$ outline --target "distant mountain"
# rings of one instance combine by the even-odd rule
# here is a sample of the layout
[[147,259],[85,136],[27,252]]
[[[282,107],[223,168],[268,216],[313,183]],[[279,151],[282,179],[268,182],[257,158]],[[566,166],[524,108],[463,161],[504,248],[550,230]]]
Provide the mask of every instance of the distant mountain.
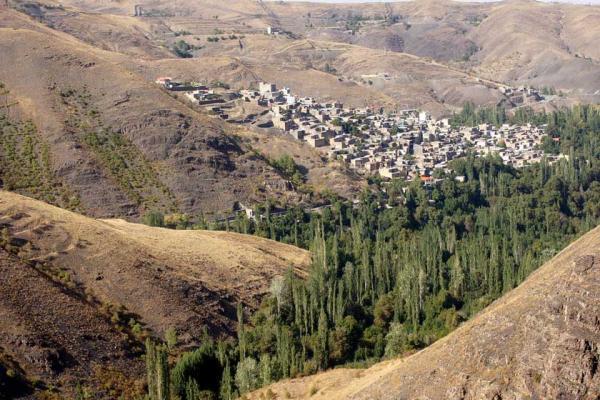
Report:
[[[367,47],[400,51],[423,57],[429,57],[485,78],[513,84],[528,84],[538,86],[551,86],[561,90],[569,91],[587,101],[598,101],[597,92],[600,88],[599,74],[600,60],[594,38],[600,37],[600,7],[580,6],[522,0],[487,2],[426,1],[391,2],[362,5],[357,4],[269,3],[269,7],[286,29],[314,38],[352,43]],[[355,32],[350,35],[343,33],[350,26]],[[295,18],[291,15],[303,15],[303,18]]]

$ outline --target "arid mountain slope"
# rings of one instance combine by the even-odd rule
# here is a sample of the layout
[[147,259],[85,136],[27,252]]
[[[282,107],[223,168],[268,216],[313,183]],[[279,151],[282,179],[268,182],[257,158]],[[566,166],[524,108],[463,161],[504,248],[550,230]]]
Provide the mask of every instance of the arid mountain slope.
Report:
[[[238,40],[207,41],[207,36],[244,35],[236,56],[249,59],[253,73],[266,78],[274,75],[268,68],[278,67],[271,57],[264,58],[255,47],[265,45],[265,27],[271,26],[287,31],[291,41],[307,39],[323,42],[352,44],[358,47],[412,55],[420,58],[421,74],[432,73],[435,81],[444,78],[462,89],[461,95],[448,96],[414,71],[401,57],[392,57],[379,66],[379,70],[361,73],[394,72],[385,70],[393,63],[397,69],[406,69],[414,90],[405,92],[402,83],[386,83],[405,98],[422,97],[437,91],[435,102],[455,106],[467,100],[491,102],[495,99],[478,91],[470,94],[471,81],[455,82],[458,70],[480,77],[517,85],[552,86],[584,101],[597,101],[600,97],[600,63],[595,43],[599,30],[600,7],[558,4],[546,4],[531,0],[514,0],[485,3],[427,0],[381,3],[345,4],[236,0],[221,2],[213,0],[187,1],[103,1],[68,0],[55,3],[67,8],[20,6],[33,16],[41,13],[44,23],[102,48],[150,58],[164,58],[165,45],[181,39],[204,49],[197,53],[202,56],[230,51],[229,47],[238,47]],[[305,82],[320,78],[311,77],[309,63],[320,69],[327,60],[319,48],[299,58],[285,60],[293,74],[294,68],[306,70]],[[432,65],[426,65],[429,58],[453,67],[442,74]],[[141,4],[146,14],[142,17],[133,17],[134,4]],[[266,42],[268,50],[277,53],[279,45],[272,40]],[[365,84],[364,89],[370,96],[378,91]],[[174,38],[175,32],[185,32],[191,34]],[[325,87],[330,84],[322,76]]]
[[593,44],[600,35],[600,26],[597,22],[600,17],[600,7],[589,7],[562,5],[548,5],[537,2],[521,1],[512,1],[504,3],[500,3],[489,10],[479,25],[467,34],[479,49],[471,58],[474,69],[479,75],[508,82],[520,82],[537,86],[549,86],[568,91],[588,101],[598,101],[597,91],[600,87],[600,60]]
[[531,0],[512,0],[484,3],[462,2],[447,0],[424,0],[416,1],[364,4],[268,3],[271,11],[279,17],[278,21],[287,29],[310,38],[357,44],[361,46],[411,54],[421,57],[429,57],[467,71],[471,70],[481,77],[516,84],[546,85],[570,92],[586,101],[598,101],[600,67],[595,37],[600,37],[600,7],[562,4],[547,4]]
[[167,58],[173,56],[157,39],[158,35],[163,34],[169,31],[167,27],[159,21],[146,21],[126,15],[93,13],[66,7],[61,4],[26,2],[15,3],[15,9],[33,18],[51,28],[68,34],[100,49],[122,53],[144,58]]
[[401,359],[383,362],[365,370],[338,369],[313,376],[279,383],[255,393],[249,397],[258,399],[269,389],[282,398],[361,399],[524,399],[597,399],[600,394],[600,374],[598,367],[600,356],[600,228],[596,228],[572,244],[530,276],[522,285],[495,302],[477,316],[446,337],[414,355]]
[[[329,4],[238,0],[224,3],[211,0],[163,2],[60,1],[61,8],[41,8],[43,23],[99,47],[142,57],[149,60],[165,60],[160,65],[173,76],[188,69],[191,63],[197,79],[220,79],[243,86],[260,79],[267,79],[291,87],[299,93],[325,99],[334,97],[346,103],[361,106],[371,104],[404,107],[422,107],[436,113],[452,111],[468,100],[478,104],[495,104],[500,94],[478,78],[517,85],[550,86],[582,101],[597,101],[600,97],[600,69],[593,39],[600,34],[596,22],[600,16],[600,7],[572,6],[515,0],[486,4],[463,3],[454,1],[418,1],[362,4]],[[193,52],[197,58],[181,63],[162,55],[175,41],[183,40],[198,48]],[[267,25],[289,32],[278,36],[264,35]],[[146,13],[143,17],[132,17],[134,4],[141,4]],[[387,73],[392,79],[362,78]],[[216,42],[207,40],[212,36],[224,39]],[[96,28],[81,32],[86,25]]]
[[[0,397],[5,398],[33,398],[34,392],[46,391],[52,386],[57,387],[63,397],[46,397],[51,398],[75,398],[74,389],[79,385],[92,389],[98,398],[113,399],[125,392],[143,394],[143,365],[140,358],[142,350],[138,344],[133,343],[127,333],[118,329],[108,315],[74,291],[62,286],[31,265],[0,249],[0,382]],[[1,369],[3,365],[12,369],[8,380]]]
[[599,66],[595,42],[600,33],[600,7],[541,3],[536,1],[514,0],[484,3],[421,0],[414,1],[360,4],[326,4],[295,2],[263,2],[274,24],[301,37],[323,41],[349,43],[368,48],[405,53],[443,63],[480,77],[517,85],[523,84],[554,87],[584,101],[598,101],[600,95]]
[[310,260],[309,253],[294,247],[255,237],[225,232],[201,231],[180,231],[149,227],[118,220],[96,220],[63,210],[29,198],[2,191],[0,195],[0,222],[11,241],[16,244],[18,255],[25,262],[37,264],[42,268],[70,283],[82,293],[91,295],[101,303],[124,308],[152,333],[161,337],[168,328],[173,327],[180,331],[183,345],[197,339],[205,327],[214,335],[231,334],[235,321],[235,309],[238,301],[250,308],[256,307],[260,298],[268,289],[274,277],[285,273],[291,267],[299,275],[304,275]]
[[494,86],[482,82],[464,72],[451,69],[444,65],[407,54],[390,52],[342,43],[305,39],[274,38],[263,35],[247,35],[243,41],[243,48],[234,42],[207,45],[198,52],[199,58],[192,61],[197,63],[206,58],[226,54],[251,70],[256,77],[288,87],[301,96],[314,96],[321,99],[341,101],[350,106],[361,107],[365,106],[393,108],[423,108],[437,114],[448,111],[449,107],[461,105],[468,101],[480,104],[496,104],[501,96]]
[[[204,111],[193,110],[181,97],[177,99],[153,83],[157,76],[169,75],[179,79],[210,82],[221,79],[239,87],[247,87],[261,78],[237,58],[218,55],[209,59],[177,59],[162,47],[156,47],[151,30],[160,25],[160,21],[147,21],[125,16],[92,13],[28,5],[27,12],[35,16],[31,10],[42,9],[42,23],[24,12],[0,9],[0,47],[4,56],[0,60],[0,80],[10,91],[9,101],[16,103],[11,115],[36,123],[40,145],[48,146],[51,167],[56,178],[78,198],[81,212],[96,217],[125,217],[133,219],[151,209],[159,209],[167,213],[178,211],[196,215],[201,212],[210,219],[228,212],[239,202],[251,206],[272,197],[283,203],[305,201],[307,196],[297,191],[262,158],[255,155],[255,149],[269,157],[276,157],[280,151],[264,152],[260,145],[239,139],[248,133],[246,128],[226,123]],[[318,152],[299,142],[290,141],[289,148],[317,162],[296,159],[308,172],[307,183],[318,191],[333,187],[336,192],[347,195],[357,186],[355,179],[339,169],[329,168]],[[324,175],[334,176],[335,185],[325,184]],[[261,132],[256,134],[262,142],[272,136]],[[336,82],[337,78],[315,71]],[[20,60],[19,68],[15,68],[13,60]],[[354,84],[356,97],[361,89]],[[156,48],[167,55],[155,54]]]
[[[4,10],[0,15],[0,46],[3,55],[0,59],[0,81],[5,83],[23,119],[31,118],[37,127],[42,141],[48,145],[55,175],[80,197],[83,212],[89,215],[103,217],[137,215],[155,207],[170,213],[177,210],[191,214],[229,212],[237,201],[253,204],[266,198],[290,195],[287,183],[263,160],[256,156],[227,131],[229,127],[222,122],[190,109],[153,84],[131,70],[128,57],[92,47],[64,33],[50,29],[17,12]],[[19,60],[18,69],[13,60]]]

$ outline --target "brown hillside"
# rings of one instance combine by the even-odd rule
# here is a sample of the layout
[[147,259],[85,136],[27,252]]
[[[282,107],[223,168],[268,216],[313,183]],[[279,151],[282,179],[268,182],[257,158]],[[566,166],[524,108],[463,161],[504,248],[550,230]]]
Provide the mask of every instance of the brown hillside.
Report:
[[[272,137],[270,133],[254,132],[257,143],[239,139],[248,135],[245,128],[225,123],[203,111],[193,110],[181,99],[176,99],[153,83],[157,76],[169,75],[179,79],[210,82],[221,79],[238,87],[246,87],[260,79],[275,78],[266,74],[260,76],[236,57],[218,56],[209,58],[178,59],[168,53],[162,57],[153,53],[163,27],[160,20],[147,21],[119,15],[94,13],[33,4],[22,12],[0,9],[0,47],[6,56],[0,59],[0,80],[11,90],[10,100],[18,103],[13,109],[13,115],[32,120],[37,126],[41,144],[48,144],[53,172],[57,180],[79,198],[81,212],[96,217],[120,217],[135,218],[150,209],[161,209],[167,212],[179,211],[194,215],[202,212],[210,218],[230,211],[238,201],[250,206],[271,197],[282,203],[306,201],[308,197],[295,190],[262,159],[253,153],[253,148],[270,157],[280,157],[284,149],[261,145]],[[327,188],[349,197],[357,186],[355,178],[336,168],[330,168],[317,151],[299,142],[289,140],[285,145],[286,153],[298,154],[297,161],[307,169],[307,184],[319,191]],[[124,138],[123,142],[113,148],[91,145],[90,138],[94,135],[110,144],[112,138]],[[313,87],[319,87],[320,77],[325,76],[332,82],[338,82],[335,77],[314,70]],[[351,94],[358,99],[361,92],[360,86],[352,85],[355,90]],[[294,68],[296,81],[303,81],[300,69]],[[15,59],[22,60],[19,69],[12,66]],[[114,163],[122,157],[124,166]],[[34,15],[41,12],[41,22]],[[332,174],[336,184],[330,185]]]
[[[595,38],[599,35],[600,7],[542,3],[534,1],[522,0],[482,3],[429,0],[367,4],[330,4],[240,0],[221,2],[213,0],[141,1],[99,1],[71,0],[60,2],[61,6],[71,7],[66,14],[63,10],[46,10],[42,19],[45,23],[100,47],[132,54],[145,54],[151,58],[161,58],[162,45],[173,42],[175,31],[187,31],[192,34],[182,39],[205,48],[197,55],[223,54],[239,46],[237,40],[208,43],[206,38],[216,32],[244,34],[243,49],[234,55],[253,61],[253,73],[278,80],[272,68],[282,70],[273,56],[282,46],[264,35],[266,26],[278,27],[293,33],[298,45],[305,39],[326,42],[352,44],[363,49],[367,48],[412,55],[421,58],[420,69],[414,68],[405,58],[394,57],[371,67],[371,71],[360,73],[397,72],[390,64],[403,71],[411,84],[408,91],[402,81],[384,82],[389,93],[399,92],[405,103],[411,101],[437,111],[443,106],[456,106],[467,100],[483,104],[493,102],[496,98],[468,79],[463,82],[456,81],[460,71],[501,82],[555,87],[582,101],[597,101],[600,89],[598,55]],[[312,81],[310,64],[319,70],[332,56],[318,48],[294,54],[283,63],[294,84],[294,69],[305,70],[305,82]],[[148,17],[132,18],[134,4],[141,4],[150,13]],[[453,67],[444,72],[427,63],[429,58]],[[356,55],[359,61],[368,61],[374,57],[372,51]],[[331,86],[334,93],[336,85],[322,76],[324,88]],[[421,75],[433,74],[434,83],[430,84]],[[366,97],[378,93],[364,85]],[[318,88],[312,87],[310,95],[320,96]],[[352,21],[358,21],[359,27],[352,33]],[[94,26],[94,30],[83,32],[84,26]],[[349,70],[361,65],[341,65]],[[447,93],[451,87],[461,87],[452,93]]]
[[[572,244],[530,276],[522,285],[495,302],[477,316],[443,339],[407,358],[383,362],[365,370],[339,369],[305,378],[280,382],[268,388],[282,398],[362,399],[597,399],[600,394],[600,374],[598,370],[600,342],[600,228],[596,228]],[[264,389],[249,396],[258,399],[266,393]]]
[[291,266],[298,275],[304,275],[310,260],[309,253],[291,246],[260,238],[225,232],[201,231],[179,231],[149,227],[118,220],[95,220],[28,198],[4,191],[0,195],[0,222],[13,242],[19,246],[19,257],[26,262],[37,263],[54,275],[70,283],[82,293],[94,296],[101,304],[122,306],[152,332],[161,337],[170,326],[176,328],[181,334],[182,344],[191,343],[198,338],[205,326],[214,335],[230,334],[235,321],[235,309],[238,301],[250,308],[256,307],[260,298],[268,289],[274,276],[284,274]]
[[[231,58],[230,65],[243,65],[251,72],[250,81],[242,79],[229,79],[243,86],[254,80],[262,79],[289,87],[301,96],[313,96],[323,100],[339,100],[350,106],[359,107],[369,106],[393,108],[423,108],[438,114],[455,108],[467,101],[483,104],[497,104],[501,94],[464,72],[448,68],[444,65],[404,53],[397,53],[329,41],[273,38],[261,34],[246,36],[242,42],[245,48],[241,49],[237,41],[232,41],[209,44],[199,52],[199,58],[190,60],[190,64],[202,64],[208,59],[218,61],[217,57],[226,54]],[[160,65],[168,70],[177,70],[177,66],[163,61],[151,61],[145,65]],[[230,77],[236,70],[232,69],[221,76]],[[206,67],[196,67],[194,71],[201,71]],[[386,78],[376,76],[384,73],[388,74]],[[328,67],[334,72],[327,72]]]
[[[548,4],[530,0],[512,0],[486,3],[462,2],[447,0],[423,0],[370,4],[328,4],[272,2],[268,8],[278,16],[278,20],[285,28],[309,38],[355,44],[366,47],[410,54],[433,59],[474,73],[481,77],[514,84],[528,84],[538,86],[551,86],[568,92],[584,101],[598,101],[600,85],[600,67],[596,42],[600,34],[600,6]],[[360,18],[360,27],[354,34],[348,33],[348,20]]]
[[[230,128],[222,122],[192,110],[122,64],[129,63],[122,55],[97,49],[61,32],[55,31],[36,23],[20,13],[2,11],[0,15],[0,46],[3,55],[0,59],[0,81],[5,83],[23,118],[32,118],[42,139],[49,147],[55,176],[80,197],[83,212],[89,215],[104,217],[138,215],[148,209],[159,208],[168,212],[176,210],[193,214],[201,212],[212,214],[230,211],[237,201],[252,204],[268,197],[288,195],[287,183],[263,160],[254,155],[226,131]],[[110,144],[113,137],[123,138],[114,147],[94,145],[93,135]],[[14,60],[21,60],[19,68],[14,68]],[[119,158],[125,162],[120,165],[113,161]]]
[[491,9],[487,16],[478,27],[468,34],[481,50],[473,56],[476,71],[483,76],[510,82],[520,82],[540,86],[547,85],[563,90],[571,91],[587,101],[598,101],[594,94],[600,87],[600,66],[596,51],[592,51],[594,40],[600,36],[600,26],[597,22],[600,15],[600,7],[576,7],[565,5],[551,5],[527,1],[513,1],[505,3],[500,3]]
[[173,55],[157,40],[157,35],[168,32],[168,28],[159,21],[146,21],[126,15],[118,15],[109,13],[103,14],[95,12],[87,12],[74,8],[66,7],[62,4],[27,2],[15,3],[15,8],[24,14],[30,16],[56,31],[63,32],[101,49],[146,58],[166,58]]
[[[127,334],[117,329],[108,316],[76,293],[63,287],[30,265],[0,249],[0,366],[4,364],[3,359],[11,359],[11,370],[20,372],[27,381],[37,381],[37,391],[49,390],[53,385],[66,398],[75,398],[74,390],[78,384],[97,393],[97,398],[113,399],[125,392],[141,394],[143,387],[143,365],[140,358],[141,348],[131,341]],[[33,385],[24,383],[18,386],[0,389],[0,395],[17,398],[27,395],[33,395]]]

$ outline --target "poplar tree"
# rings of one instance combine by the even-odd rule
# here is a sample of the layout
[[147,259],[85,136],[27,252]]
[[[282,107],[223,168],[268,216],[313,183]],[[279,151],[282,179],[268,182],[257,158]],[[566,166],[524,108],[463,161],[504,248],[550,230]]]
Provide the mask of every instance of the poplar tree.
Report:
[[146,359],[147,377],[148,395],[150,400],[168,400],[170,395],[169,388],[169,381],[170,377],[169,373],[168,358],[166,347],[162,345],[156,346],[149,337],[146,341]]

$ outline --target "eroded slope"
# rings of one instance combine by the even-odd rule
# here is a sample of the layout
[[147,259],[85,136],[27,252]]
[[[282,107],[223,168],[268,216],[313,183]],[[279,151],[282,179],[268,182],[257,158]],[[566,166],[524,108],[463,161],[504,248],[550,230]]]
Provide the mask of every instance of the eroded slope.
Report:
[[[74,389],[78,386],[92,389],[97,398],[116,398],[125,393],[143,394],[143,365],[140,357],[143,353],[140,346],[110,321],[110,316],[102,313],[97,307],[75,292],[62,286],[29,264],[0,248],[0,356],[10,359],[12,374],[19,370],[21,380],[35,381],[37,391],[49,391],[52,385],[68,398],[75,398]],[[8,391],[9,398],[33,395],[34,384],[24,385],[21,391]],[[0,395],[8,394],[1,389]]]
[[[191,214],[229,212],[238,200],[250,204],[274,197],[290,194],[286,182],[262,159],[256,156],[228,133],[228,125],[190,109],[153,84],[132,71],[127,57],[92,47],[64,33],[50,29],[17,12],[2,10],[0,14],[0,46],[3,55],[0,59],[0,79],[10,91],[11,102],[17,102],[13,114],[19,113],[23,119],[31,118],[37,127],[42,140],[48,146],[54,175],[80,198],[82,212],[99,217],[126,216],[135,217],[150,209],[161,209],[167,212],[179,211]],[[16,69],[14,60],[20,60]]]

